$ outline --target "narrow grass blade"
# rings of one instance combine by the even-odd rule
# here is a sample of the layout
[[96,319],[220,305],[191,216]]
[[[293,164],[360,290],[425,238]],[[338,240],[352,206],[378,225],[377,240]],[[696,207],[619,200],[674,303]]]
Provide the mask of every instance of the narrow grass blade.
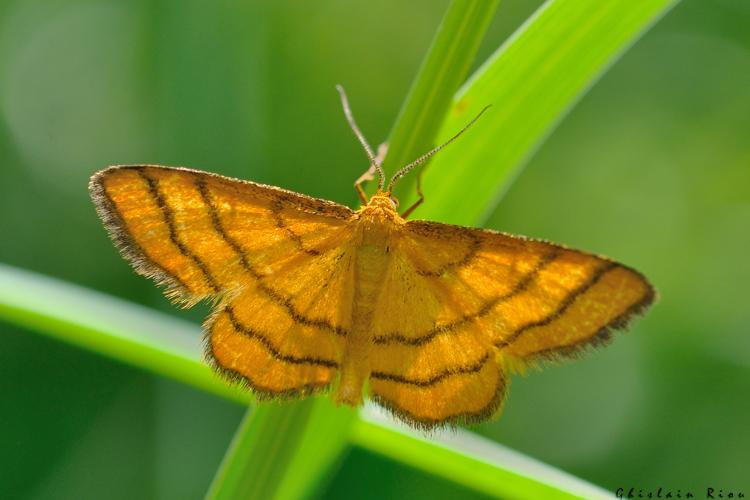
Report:
[[[213,498],[298,498],[312,495],[314,486],[322,481],[329,465],[335,463],[335,456],[344,450],[347,441],[341,438],[355,422],[353,413],[331,407],[328,401],[303,401],[283,407],[263,407],[246,416],[245,422],[238,430],[234,442],[216,476],[209,495]],[[411,156],[416,157],[429,147],[441,123],[454,93],[466,75],[499,0],[454,0],[448,10],[409,94],[395,123],[389,146],[388,165],[400,166]],[[333,420],[338,423],[329,442],[320,441],[319,437]],[[322,453],[329,458],[320,462],[315,453]],[[313,467],[301,457],[313,458]],[[271,464],[259,469],[258,464]]]
[[[426,171],[423,184],[430,218],[444,222],[459,224],[476,224],[486,218],[525,162],[554,127],[604,71],[657,20],[675,4],[677,0],[607,0],[549,0],[471,77],[458,93],[436,142],[449,138],[483,107],[489,104],[493,106],[462,138],[439,153]],[[412,189],[405,181],[398,193],[410,193]],[[416,217],[425,217],[428,212],[419,208]]]
[[383,167],[391,175],[395,170],[413,160],[431,148],[456,91],[466,77],[482,40],[497,8],[500,0],[453,0],[439,27],[428,53],[406,98],[389,137],[389,150]]
[[341,450],[348,445],[349,437],[347,430],[355,420],[357,414],[349,408],[338,408],[325,398],[311,398],[292,404],[268,404],[249,411],[239,428],[209,491],[207,498],[220,500],[240,498],[247,499],[296,499],[309,497],[320,488],[329,471],[341,458]]
[[363,412],[363,417],[353,429],[352,443],[420,470],[450,480],[474,491],[498,498],[527,498],[564,499],[577,498],[596,499],[613,498],[612,493],[528,457],[464,430],[436,432],[428,437],[417,434],[401,425],[394,425],[382,411],[372,407]]
[[201,360],[200,328],[195,325],[153,310],[85,288],[0,263],[0,321],[6,321],[162,376],[174,379],[208,392],[245,404],[252,399],[247,393],[231,387],[219,380]]

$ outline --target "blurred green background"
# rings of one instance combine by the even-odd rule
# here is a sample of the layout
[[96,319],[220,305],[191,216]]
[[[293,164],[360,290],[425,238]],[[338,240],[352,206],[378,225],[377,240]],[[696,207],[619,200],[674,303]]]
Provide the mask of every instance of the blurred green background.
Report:
[[[611,490],[621,487],[743,490],[749,495],[750,405],[750,267],[746,261],[750,246],[750,4],[745,0],[683,0],[610,69],[541,147],[487,222],[488,227],[534,236],[609,255],[646,273],[660,291],[661,300],[629,334],[582,360],[516,379],[502,419],[476,427],[474,431]],[[151,282],[135,275],[113,248],[95,215],[86,190],[89,175],[110,164],[133,163],[183,165],[263,182],[352,205],[357,199],[351,185],[366,163],[341,114],[334,84],[346,86],[358,121],[373,144],[385,138],[447,5],[447,0],[348,2],[343,0],[254,2],[181,0],[94,1],[6,0],[0,4],[0,262],[48,274],[199,322],[208,308],[183,311],[169,304]],[[201,498],[243,413],[242,407],[0,322],[0,498]],[[437,478],[414,472],[355,448],[327,489],[326,497],[453,498],[469,494]],[[542,2],[503,0],[476,62],[482,62]]]

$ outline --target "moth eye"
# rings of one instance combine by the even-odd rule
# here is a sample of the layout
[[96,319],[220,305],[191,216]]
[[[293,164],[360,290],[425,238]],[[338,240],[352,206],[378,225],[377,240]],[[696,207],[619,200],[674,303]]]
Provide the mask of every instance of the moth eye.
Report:
[[391,202],[393,205],[394,209],[396,209],[399,207],[399,203],[398,199],[392,196],[389,196],[389,198]]

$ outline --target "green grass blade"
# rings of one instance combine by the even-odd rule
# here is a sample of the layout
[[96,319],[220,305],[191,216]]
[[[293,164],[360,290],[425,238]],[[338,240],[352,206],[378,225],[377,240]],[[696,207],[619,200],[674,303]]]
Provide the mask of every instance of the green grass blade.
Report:
[[0,263],[0,319],[97,353],[107,357],[187,384],[208,392],[246,404],[252,399],[247,393],[228,386],[217,378],[201,360],[200,329],[195,325],[153,310],[85,288]]
[[341,458],[341,450],[348,446],[349,436],[347,430],[355,420],[357,414],[349,408],[338,408],[325,398],[310,398],[300,402],[278,405],[272,404],[260,405],[257,409],[249,411],[239,428],[209,491],[207,498],[220,500],[240,498],[249,499],[296,499],[309,497],[319,489],[328,472]]
[[[418,209],[416,215],[454,224],[476,224],[488,216],[521,167],[564,115],[607,68],[649,27],[675,4],[676,0],[607,0],[550,0],[487,61],[458,93],[436,142],[444,141],[458,130],[485,105],[494,105],[462,138],[438,154],[427,170],[422,183],[429,212]],[[410,184],[398,192],[410,192]],[[413,183],[415,175],[411,175],[408,183]]]
[[389,173],[413,160],[431,148],[456,91],[466,77],[482,40],[497,8],[500,0],[454,0],[443,19],[424,61],[402,107],[389,137],[389,149],[383,168]]
[[[348,435],[348,428],[354,424],[354,414],[345,410],[333,408],[328,401],[308,402],[304,401],[281,407],[263,407],[248,415],[235,435],[234,444],[228,452],[216,476],[209,494],[210,498],[298,498],[312,495],[314,487],[321,482],[328,465],[335,463],[335,456],[343,450],[347,442],[340,437]],[[429,147],[442,121],[457,87],[464,79],[497,5],[498,0],[454,0],[448,10],[394,126],[389,146],[388,164],[398,166],[402,158],[415,157]],[[337,436],[327,443],[315,437],[324,434],[331,421],[337,422],[334,432]],[[325,449],[328,459],[319,463],[316,455]],[[286,434],[286,441],[265,438]],[[313,469],[302,457],[310,457],[316,465]],[[308,411],[309,405],[314,405],[315,411]],[[265,467],[260,469],[257,464],[270,464]]]
[[452,481],[476,492],[499,498],[534,498],[557,499],[584,498],[589,499],[612,498],[612,493],[476,435],[463,430],[438,432],[427,438],[401,426],[390,423],[380,410],[366,411],[353,429],[352,443],[420,470]]

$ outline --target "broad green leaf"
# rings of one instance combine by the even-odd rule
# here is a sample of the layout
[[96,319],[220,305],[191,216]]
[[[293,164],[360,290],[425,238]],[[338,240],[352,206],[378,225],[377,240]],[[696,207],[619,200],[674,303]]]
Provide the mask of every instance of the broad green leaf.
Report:
[[[613,62],[674,4],[677,0],[549,0],[469,79],[459,92],[435,142],[440,143],[452,135],[487,105],[493,105],[467,133],[436,156],[425,172],[423,186],[426,197],[425,209],[419,208],[415,215],[455,224],[480,224],[491,212],[520,169],[554,127]],[[399,186],[403,207],[411,200],[415,178],[413,174]]]

